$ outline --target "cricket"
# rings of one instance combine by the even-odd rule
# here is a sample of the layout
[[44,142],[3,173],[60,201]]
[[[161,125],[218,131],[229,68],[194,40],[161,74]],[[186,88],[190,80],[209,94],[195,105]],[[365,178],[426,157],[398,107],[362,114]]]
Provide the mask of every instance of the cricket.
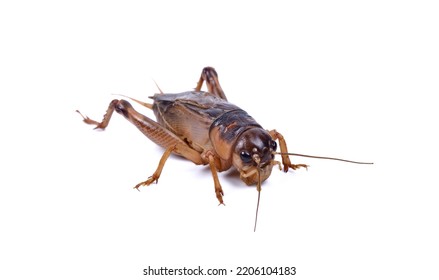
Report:
[[[160,178],[164,165],[171,154],[178,155],[198,165],[208,165],[212,175],[215,194],[220,204],[224,204],[223,197],[224,193],[217,173],[234,168],[239,172],[241,180],[248,185],[256,185],[257,197],[254,231],[256,230],[262,183],[270,176],[274,165],[285,172],[291,169],[308,168],[307,164],[292,164],[290,156],[335,160],[358,164],[374,164],[370,162],[360,162],[330,157],[314,156],[288,152],[286,141],[282,134],[273,129],[268,131],[262,127],[244,110],[228,101],[224,92],[220,85],[217,72],[211,67],[205,67],[194,90],[180,93],[163,93],[159,87],[160,92],[151,97],[153,103],[148,103],[126,96],[122,96],[153,111],[156,121],[136,111],[129,102],[123,99],[115,99],[111,101],[101,123],[96,121],[76,110],[81,116],[86,124],[95,125],[95,129],[104,130],[108,125],[114,111],[122,115],[153,142],[164,148],[164,152],[154,173],[146,180],[137,184],[134,188],[138,190],[143,186],[148,186]],[[205,82],[208,91],[200,90]],[[280,155],[281,161],[275,160],[276,155]],[[279,145],[280,152],[277,151]]]

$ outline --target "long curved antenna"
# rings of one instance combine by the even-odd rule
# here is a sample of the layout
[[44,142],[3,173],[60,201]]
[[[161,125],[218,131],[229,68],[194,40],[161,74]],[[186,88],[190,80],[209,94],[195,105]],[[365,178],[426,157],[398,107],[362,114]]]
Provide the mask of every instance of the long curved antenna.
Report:
[[254,232],[256,231],[257,222],[259,206],[260,201],[261,185],[261,180],[259,166],[257,168],[258,184],[257,186],[258,196],[257,204],[255,217]]
[[317,156],[309,155],[294,153],[290,153],[274,152],[274,154],[285,155],[289,155],[303,157],[313,158],[320,159],[335,160],[340,161],[357,164],[374,164],[371,162],[361,162],[349,160],[337,158],[329,157]]

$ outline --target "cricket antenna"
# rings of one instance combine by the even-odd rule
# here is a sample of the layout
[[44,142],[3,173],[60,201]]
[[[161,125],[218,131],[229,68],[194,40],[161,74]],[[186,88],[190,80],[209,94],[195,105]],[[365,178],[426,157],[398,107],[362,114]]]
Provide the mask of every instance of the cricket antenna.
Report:
[[274,152],[274,154],[285,155],[289,155],[303,157],[313,158],[320,159],[335,160],[340,161],[357,164],[374,164],[371,162],[361,162],[349,160],[337,158],[329,157],[317,156],[309,155],[294,153],[288,153],[278,152]]
[[258,163],[257,172],[258,180],[257,187],[258,195],[256,211],[255,218],[254,229],[254,233],[256,230],[258,215],[259,205],[260,201],[261,185],[261,179],[260,172],[259,161]]
[[254,231],[255,233],[257,224],[258,212],[260,200],[260,190],[258,190],[258,196],[257,205],[255,218]]

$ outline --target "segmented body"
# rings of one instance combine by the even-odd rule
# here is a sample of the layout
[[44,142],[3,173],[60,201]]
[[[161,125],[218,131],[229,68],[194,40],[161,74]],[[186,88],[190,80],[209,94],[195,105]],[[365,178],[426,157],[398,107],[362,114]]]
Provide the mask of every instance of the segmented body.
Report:
[[207,150],[213,150],[213,146],[210,135],[213,130],[218,130],[221,139],[228,143],[232,143],[241,133],[250,128],[257,127],[261,127],[256,121],[243,110],[237,106],[208,92],[200,92],[191,91],[175,94],[157,94],[150,98],[154,99],[153,110],[158,123],[187,143],[193,149],[201,153]]

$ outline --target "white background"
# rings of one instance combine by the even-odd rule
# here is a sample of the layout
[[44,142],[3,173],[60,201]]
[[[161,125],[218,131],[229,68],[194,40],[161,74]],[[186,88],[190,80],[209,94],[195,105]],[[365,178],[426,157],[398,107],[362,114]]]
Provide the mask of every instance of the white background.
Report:
[[[433,1],[314,1],[229,2],[224,1],[40,1],[3,1],[0,5],[1,174],[0,179],[0,279],[166,279],[142,276],[143,268],[177,267],[225,268],[234,275],[238,266],[296,266],[296,277],[274,277],[280,279],[438,279],[438,159],[437,103],[439,65],[438,10]],[[125,94],[143,100],[157,91],[153,78],[165,92],[181,92],[194,88],[202,68],[207,65],[214,66],[229,100],[245,109],[267,129],[275,128],[284,134],[291,151],[375,162],[373,167],[295,157],[293,162],[310,164],[310,169],[286,173],[275,171],[263,185],[258,230],[252,232],[257,193],[231,174],[220,174],[226,206],[217,206],[209,170],[175,157],[168,161],[158,184],[136,191],[131,188],[154,172],[162,151],[116,113],[105,132],[98,132],[83,124],[75,109],[100,120],[114,94]],[[153,117],[146,108],[136,107]],[[247,279],[268,279],[254,276]]]

